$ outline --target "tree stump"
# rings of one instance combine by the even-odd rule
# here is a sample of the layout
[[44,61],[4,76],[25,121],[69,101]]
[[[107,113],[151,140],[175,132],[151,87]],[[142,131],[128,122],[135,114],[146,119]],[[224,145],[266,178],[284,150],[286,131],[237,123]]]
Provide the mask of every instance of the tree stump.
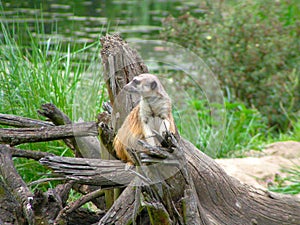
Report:
[[[2,178],[0,182],[0,223],[17,224],[134,224],[162,224],[229,225],[253,224],[272,225],[277,224],[300,225],[300,201],[292,197],[261,190],[241,183],[234,178],[227,175],[224,170],[209,157],[200,151],[188,141],[179,136],[175,137],[164,137],[169,145],[161,148],[152,147],[142,143],[150,154],[140,163],[152,166],[145,168],[141,167],[127,168],[124,163],[118,160],[77,158],[68,158],[56,156],[47,153],[37,154],[24,150],[27,154],[21,154],[21,150],[7,145],[15,145],[26,142],[62,139],[69,145],[74,147],[72,130],[75,130],[80,137],[94,135],[100,131],[100,138],[104,146],[112,152],[111,143],[113,133],[117,131],[126,116],[139,100],[135,96],[121,95],[122,87],[138,74],[147,72],[147,68],[142,61],[137,52],[133,50],[117,35],[109,35],[100,39],[103,46],[101,54],[111,103],[113,104],[112,121],[104,119],[103,114],[98,122],[85,122],[71,126],[67,125],[57,126],[24,118],[18,118],[14,124],[11,118],[1,114],[0,120],[7,125],[26,127],[18,129],[0,129],[0,141],[5,144],[0,145],[0,174]],[[60,185],[44,193],[40,192],[32,193],[15,169],[12,162],[12,155],[19,157],[26,157],[38,160],[44,165],[53,169],[56,179],[63,179],[69,181],[65,184]],[[120,187],[125,188],[109,209],[101,214],[97,214],[78,208],[85,202],[98,198],[103,195],[102,190],[112,190]],[[91,190],[84,196],[72,203],[67,203],[69,190],[79,184],[95,185],[102,188],[101,190]],[[156,163],[151,154],[158,151],[164,158]]]

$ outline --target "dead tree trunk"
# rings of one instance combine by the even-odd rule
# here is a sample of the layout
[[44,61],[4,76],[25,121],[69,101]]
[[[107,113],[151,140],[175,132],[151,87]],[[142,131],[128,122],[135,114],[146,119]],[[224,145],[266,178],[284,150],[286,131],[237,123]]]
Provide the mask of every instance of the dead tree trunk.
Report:
[[[275,194],[250,187],[242,184],[233,178],[229,177],[212,159],[202,153],[186,140],[181,139],[179,146],[184,153],[185,159],[187,163],[185,168],[181,168],[181,173],[188,173],[182,176],[177,173],[173,178],[169,187],[172,187],[172,203],[177,205],[179,197],[183,199],[180,203],[180,207],[185,206],[185,211],[183,216],[183,220],[176,220],[179,225],[182,222],[188,224],[300,224],[300,202],[292,197]],[[125,44],[119,37],[113,36],[109,36],[102,39],[103,48],[102,55],[104,67],[107,75],[109,74],[108,80],[110,80],[108,88],[116,96],[125,84],[113,85],[118,79],[114,81],[117,71],[119,76],[126,79],[126,69],[128,65],[120,65],[114,61],[115,55],[124,54],[123,48]],[[126,190],[120,197],[99,224],[113,223],[120,224],[131,221],[129,220],[135,217],[134,212],[130,213],[133,202],[129,201],[134,193]],[[163,217],[163,210],[160,210],[160,206],[158,203],[154,208],[161,212],[157,214],[164,218],[169,218],[165,221],[166,225],[170,223],[171,214],[176,215],[176,208],[169,209],[167,217]],[[126,215],[127,220],[120,222],[118,218],[124,218],[124,206],[127,206]],[[118,109],[119,105],[115,101],[114,114],[119,113]],[[168,203],[161,199],[161,205],[168,209]],[[104,50],[114,45],[113,51],[108,53]],[[118,69],[111,70],[115,65],[118,65]],[[121,117],[119,124],[121,124],[124,117]],[[137,66],[133,62],[130,66]],[[193,179],[188,179],[190,175]],[[117,129],[118,125],[113,128]],[[126,104],[127,110],[129,106]]]
[[[228,175],[210,158],[198,150],[189,142],[180,137],[176,139],[170,137],[169,141],[171,148],[154,148],[144,145],[149,153],[162,154],[163,164],[156,164],[148,170],[131,168],[127,169],[124,164],[118,160],[110,160],[75,158],[66,158],[45,154],[33,154],[27,150],[25,154],[21,154],[21,150],[4,145],[0,145],[0,177],[0,224],[7,222],[11,224],[53,224],[53,220],[58,224],[184,224],[207,225],[216,224],[221,225],[260,224],[264,225],[283,224],[300,225],[300,201],[292,197],[260,190],[243,184]],[[88,134],[95,135],[99,130],[102,143],[108,150],[112,152],[111,144],[112,128],[116,131],[127,114],[138,100],[132,96],[119,95],[123,86],[135,76],[148,70],[135,51],[130,48],[119,36],[106,36],[101,41],[103,46],[102,55],[105,70],[105,74],[111,101],[114,105],[112,123],[100,117],[100,127],[95,123],[81,123],[85,126],[61,126],[53,127],[53,124],[19,118],[13,125],[11,119],[0,114],[0,122],[13,126],[30,127],[30,136],[17,133],[21,130],[0,130],[0,140],[11,145],[32,141],[60,139],[69,140],[68,145],[75,146],[72,140],[74,136],[73,129],[78,130],[81,137]],[[45,193],[39,192],[32,194],[15,169],[12,162],[12,156],[18,156],[36,159],[41,159],[41,163],[53,169],[59,179],[65,179],[69,182]],[[122,186],[126,188],[108,211],[103,216],[77,209],[85,202],[103,195],[102,190],[96,190],[82,197],[71,204],[67,204],[67,198],[69,191],[75,183],[101,186],[104,189],[111,189]],[[148,176],[152,178],[166,178],[152,183]],[[151,156],[145,160],[152,163]],[[51,137],[45,134],[54,133]],[[9,136],[6,131],[11,132]]]

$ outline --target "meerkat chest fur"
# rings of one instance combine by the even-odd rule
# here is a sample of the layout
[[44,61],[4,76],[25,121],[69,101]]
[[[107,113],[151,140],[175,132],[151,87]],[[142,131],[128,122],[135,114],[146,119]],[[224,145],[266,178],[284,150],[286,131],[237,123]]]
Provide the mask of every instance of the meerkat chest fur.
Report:
[[169,131],[175,133],[174,123],[173,121],[172,112],[171,101],[160,82],[157,78],[150,75],[147,75],[137,82],[136,88],[141,95],[141,99],[139,105],[139,114],[142,125],[143,132],[145,139],[149,144],[154,145],[158,145],[156,138],[153,137],[158,133],[163,136],[166,131]]
[[171,102],[169,98],[165,96],[160,97],[158,96],[151,96],[151,97],[144,98],[146,97],[141,97],[139,114],[141,120],[143,124],[144,133],[146,134],[146,140],[150,138],[149,136],[154,136],[153,131],[154,131],[158,132],[161,136],[166,131],[170,129],[170,122],[169,118],[171,113]]

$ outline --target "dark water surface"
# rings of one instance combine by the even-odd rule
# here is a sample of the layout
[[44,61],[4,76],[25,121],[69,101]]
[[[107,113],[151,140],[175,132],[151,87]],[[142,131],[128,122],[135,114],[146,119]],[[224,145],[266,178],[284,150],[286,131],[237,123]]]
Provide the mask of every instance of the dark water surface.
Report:
[[198,1],[169,1],[171,0],[150,1],[128,0],[130,1],[114,0],[94,0],[90,1],[68,0],[4,0],[0,0],[3,10],[1,17],[1,21],[7,23],[10,28],[13,29],[24,24],[28,25],[33,34],[38,35],[42,33],[37,30],[37,21],[43,21],[44,27],[45,38],[51,37],[60,39],[61,41],[79,43],[89,43],[94,41],[102,35],[109,32],[118,32],[125,38],[156,39],[162,24],[162,19],[170,15],[177,16],[187,12],[193,14],[197,14],[201,13]]

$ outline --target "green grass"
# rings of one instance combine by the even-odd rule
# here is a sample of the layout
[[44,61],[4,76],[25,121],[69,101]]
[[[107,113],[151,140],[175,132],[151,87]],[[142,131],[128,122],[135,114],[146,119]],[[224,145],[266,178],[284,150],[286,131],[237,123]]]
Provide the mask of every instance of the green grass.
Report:
[[[95,65],[86,63],[86,58],[98,63],[97,54],[99,51],[99,43],[96,42],[88,46],[73,46],[55,38],[50,38],[46,39],[42,23],[36,23],[37,29],[40,33],[34,34],[26,27],[19,28],[19,24],[15,24],[16,29],[12,29],[3,23],[0,24],[3,37],[0,41],[0,112],[2,113],[40,119],[45,119],[38,115],[37,111],[42,104],[50,102],[54,104],[71,118],[71,120],[76,120],[80,117],[86,120],[95,120],[96,113],[100,111],[101,104],[105,97],[104,90],[104,85],[100,77],[101,69],[95,73]],[[18,158],[14,159],[17,169],[22,175],[26,182],[38,179],[47,171],[35,161]],[[68,149],[62,141],[54,141],[45,143],[24,144],[18,147],[25,149],[29,149],[46,151],[54,153],[58,155],[71,156],[72,152]],[[28,36],[26,43],[19,37]],[[93,47],[96,51],[90,51]],[[85,99],[84,103],[80,100]]]
[[33,117],[38,118],[37,110],[41,104],[48,102],[52,102],[72,118],[72,106],[79,82],[82,80],[82,73],[87,69],[85,64],[74,56],[81,54],[94,46],[86,46],[76,51],[72,51],[72,46],[68,45],[66,48],[66,52],[62,49],[62,45],[59,40],[48,39],[46,44],[38,44],[45,40],[33,37],[31,32],[27,31],[27,35],[30,37],[30,41],[26,47],[20,45],[8,31],[9,30],[3,23],[1,28],[4,35],[4,40],[0,43],[1,49],[1,74],[0,78],[1,100],[0,108],[1,112]]
[[[42,23],[37,23],[39,35],[35,35],[26,28],[18,28],[19,24],[15,25],[16,29],[12,32],[8,25],[1,23],[1,32],[4,36],[0,41],[0,112],[33,118],[45,119],[36,114],[42,103],[52,102],[74,121],[81,117],[85,120],[94,120],[96,115],[101,109],[101,104],[107,97],[104,82],[101,75],[100,61],[98,57],[100,49],[98,42],[85,46],[74,46],[70,44],[65,44],[62,40],[46,38]],[[261,149],[264,144],[282,140],[300,140],[300,120],[291,119],[292,127],[285,133],[274,134],[268,127],[265,119],[258,110],[246,106],[240,101],[225,101],[226,117],[225,135],[219,143],[217,157],[243,156],[244,151],[251,149]],[[211,137],[217,137],[221,132],[212,128],[217,121],[212,121],[209,108],[206,101],[195,98],[189,99],[187,107],[174,112],[174,117],[182,122],[177,124],[181,134],[205,152]],[[34,161],[22,159],[15,159],[16,166],[26,182],[40,179],[47,172],[44,168]],[[69,156],[73,154],[66,148],[65,144],[59,141],[45,143],[25,144],[19,147],[26,149],[33,149],[52,152],[58,155]],[[15,38],[23,36],[18,32],[26,32],[27,41]]]
[[[194,99],[189,101],[188,107],[175,113],[175,121],[179,121],[179,119],[184,122],[177,123],[179,131],[183,137],[185,137],[195,144],[201,150],[209,154],[209,150],[205,149],[207,148],[212,137],[218,137],[217,145],[212,146],[216,152],[213,156],[218,158],[231,157],[242,157],[245,151],[253,149],[257,150],[261,150],[264,144],[268,142],[268,136],[270,131],[267,127],[267,122],[256,109],[247,108],[242,102],[233,102],[225,101],[226,119],[225,121],[212,121],[210,114],[210,110],[206,100],[200,100]],[[214,124],[221,122],[225,122],[224,130],[218,130]],[[222,126],[218,126],[217,128],[222,128]],[[218,134],[225,134],[221,136]],[[222,108],[220,104],[219,108]]]
[[276,174],[273,181],[270,181],[269,188],[271,191],[278,192],[286,194],[299,194],[300,192],[300,166],[295,166],[292,168],[281,170],[288,175],[284,177],[280,176],[280,174]]

